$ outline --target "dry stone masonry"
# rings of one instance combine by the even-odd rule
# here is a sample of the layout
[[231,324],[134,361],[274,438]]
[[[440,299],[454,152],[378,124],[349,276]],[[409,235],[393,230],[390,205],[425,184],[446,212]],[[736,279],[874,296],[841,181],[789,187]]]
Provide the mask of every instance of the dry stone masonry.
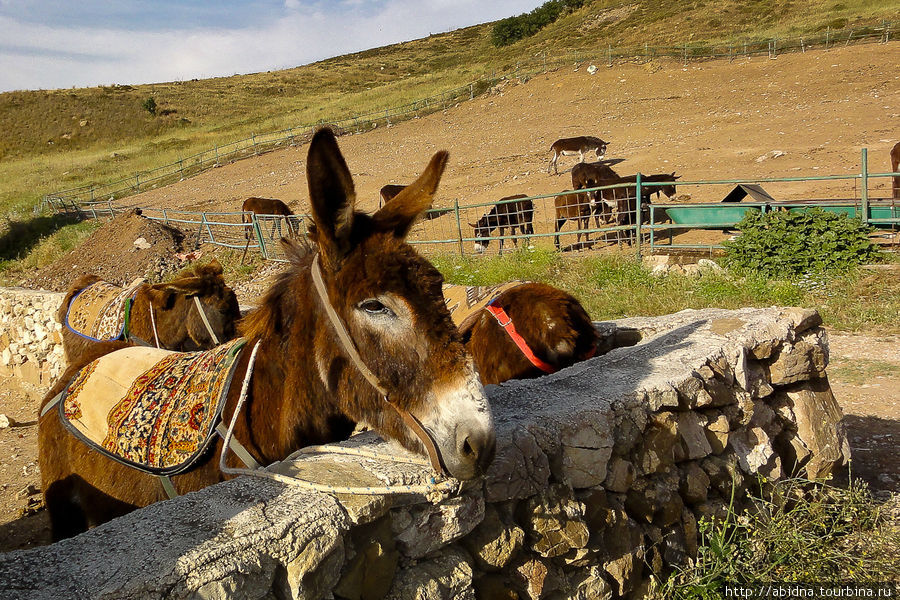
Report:
[[[796,473],[819,479],[850,456],[839,409],[827,381],[828,343],[818,314],[808,309],[685,310],[672,315],[597,324],[612,351],[539,380],[515,381],[488,388],[498,434],[498,454],[485,480],[439,496],[335,496],[261,479],[243,477],[143,509],[52,546],[0,555],[0,598],[272,598],[361,600],[466,599],[551,600],[621,598],[640,592],[651,572],[682,564],[697,553],[699,520],[722,516],[733,498],[738,505],[748,486]],[[423,467],[327,453],[301,456],[271,468],[332,485],[419,484],[429,476]],[[399,454],[391,445],[366,432],[343,444]]]
[[60,293],[28,290],[21,288],[0,288],[0,376],[13,376],[32,385],[48,388],[65,367],[60,325],[56,320],[56,313],[65,294]]

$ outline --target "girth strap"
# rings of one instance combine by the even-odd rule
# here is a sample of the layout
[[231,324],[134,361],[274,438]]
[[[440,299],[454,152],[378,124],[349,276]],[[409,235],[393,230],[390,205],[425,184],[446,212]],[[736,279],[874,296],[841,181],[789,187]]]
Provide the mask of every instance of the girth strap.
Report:
[[502,307],[496,305],[492,303],[486,306],[485,309],[494,316],[498,323],[506,332],[523,354],[532,364],[546,373],[553,373],[557,371],[555,367],[547,363],[535,355],[533,351],[522,336],[517,331],[511,319]]
[[418,419],[389,400],[387,392],[379,380],[363,362],[345,326],[329,301],[327,290],[322,277],[318,253],[312,258],[311,273],[314,286],[323,304],[326,313],[347,355],[364,377],[382,397],[386,403],[396,411],[404,422],[415,434],[426,449],[433,469],[439,473],[445,472],[440,460],[440,455],[435,442],[431,435]]

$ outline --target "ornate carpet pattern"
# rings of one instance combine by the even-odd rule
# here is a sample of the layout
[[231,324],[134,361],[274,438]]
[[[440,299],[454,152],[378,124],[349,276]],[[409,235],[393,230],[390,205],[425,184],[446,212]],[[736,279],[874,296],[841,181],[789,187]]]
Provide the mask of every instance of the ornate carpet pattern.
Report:
[[522,281],[512,281],[492,286],[464,286],[448,284],[443,285],[443,293],[447,307],[450,311],[454,323],[461,328],[465,321],[480,311],[499,295],[505,291],[526,283]]
[[119,339],[125,334],[127,310],[129,302],[144,283],[144,279],[137,279],[126,289],[104,281],[98,281],[81,290],[71,301],[66,316],[66,326],[75,333],[99,341],[106,341]]
[[60,418],[81,439],[110,457],[150,473],[170,475],[186,470],[204,451],[219,419],[244,340],[239,338],[205,352],[182,353],[146,347],[130,347],[105,355],[83,368],[69,385],[60,404]]

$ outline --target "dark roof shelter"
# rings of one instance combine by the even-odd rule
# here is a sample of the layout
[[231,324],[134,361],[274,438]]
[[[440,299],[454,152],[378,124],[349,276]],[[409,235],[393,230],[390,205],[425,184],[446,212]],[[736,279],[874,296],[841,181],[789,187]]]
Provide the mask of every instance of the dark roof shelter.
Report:
[[763,189],[760,185],[754,184],[738,184],[723,198],[722,202],[739,202],[748,196],[754,201],[761,202],[775,202],[776,200]]

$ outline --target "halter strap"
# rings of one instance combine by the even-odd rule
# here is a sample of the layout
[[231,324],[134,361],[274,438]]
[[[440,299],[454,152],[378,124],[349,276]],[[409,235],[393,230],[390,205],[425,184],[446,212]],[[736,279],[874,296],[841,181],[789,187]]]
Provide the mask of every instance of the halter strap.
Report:
[[536,356],[523,337],[517,331],[511,319],[502,307],[490,303],[485,308],[488,312],[494,316],[498,323],[506,332],[522,353],[533,365],[546,373],[555,373],[557,369]]
[[389,400],[388,393],[379,380],[363,362],[353,341],[340,317],[334,309],[327,295],[327,290],[322,277],[318,254],[313,257],[311,268],[312,281],[334,330],[351,361],[375,390],[382,396],[383,400],[397,412],[403,421],[415,434],[427,451],[433,469],[439,473],[445,472],[440,460],[440,454],[431,435],[416,417]]
[[198,296],[194,295],[193,299],[201,318],[207,330],[210,335],[212,340],[215,345],[219,345],[221,343],[210,324],[207,316],[203,308]]
[[157,331],[157,326],[156,326],[154,310],[152,301],[148,303],[151,320],[151,323],[154,336],[155,343],[157,349],[161,348]]

